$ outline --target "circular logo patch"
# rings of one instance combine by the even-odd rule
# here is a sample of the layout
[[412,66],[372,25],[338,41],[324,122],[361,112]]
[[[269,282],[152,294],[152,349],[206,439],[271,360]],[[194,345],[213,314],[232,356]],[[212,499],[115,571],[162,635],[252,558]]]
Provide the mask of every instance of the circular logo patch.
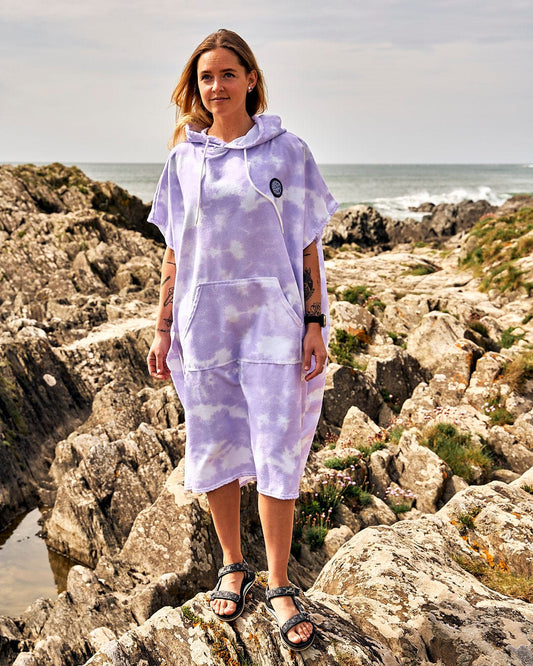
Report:
[[270,182],[270,189],[273,195],[277,198],[281,197],[283,192],[283,188],[282,184],[280,180],[276,178],[273,178]]

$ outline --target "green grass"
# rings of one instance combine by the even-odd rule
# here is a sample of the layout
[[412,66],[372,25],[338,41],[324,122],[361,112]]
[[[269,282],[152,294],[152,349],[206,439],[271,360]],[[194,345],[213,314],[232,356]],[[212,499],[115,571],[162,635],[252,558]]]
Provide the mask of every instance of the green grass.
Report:
[[509,411],[505,407],[502,401],[502,396],[498,394],[487,401],[484,406],[484,412],[490,419],[491,425],[512,425],[515,420],[515,416]]
[[437,423],[426,430],[422,444],[428,447],[447,463],[454,473],[460,476],[471,484],[476,477],[476,468],[480,468],[487,478],[494,467],[494,461],[484,445],[473,442],[470,433],[460,433],[454,425],[447,423]]
[[411,510],[412,507],[410,503],[401,503],[399,504],[390,504],[389,506],[394,513],[397,514],[405,513]]
[[503,217],[487,216],[481,218],[471,230],[468,242],[471,246],[475,241],[475,246],[467,254],[462,262],[463,266],[472,268],[477,276],[482,278],[481,289],[486,290],[495,288],[502,292],[524,289],[530,294],[533,289],[533,285],[523,280],[523,273],[516,265],[517,260],[529,255],[533,247],[533,208],[526,207],[514,213]]
[[401,436],[405,430],[404,426],[396,425],[390,428],[387,433],[387,441],[397,444],[400,440]]
[[533,486],[532,486],[528,484],[525,484],[521,486],[522,489],[528,493],[533,495]]
[[500,342],[501,347],[506,348],[510,348],[516,342],[520,340],[524,337],[525,333],[514,334],[515,327],[509,327],[502,332]]
[[357,304],[363,306],[368,298],[372,296],[372,293],[368,287],[364,285],[358,285],[351,287],[347,288],[342,294],[342,299],[349,302],[353,304]]
[[359,464],[360,460],[360,456],[356,455],[351,455],[341,458],[335,457],[327,459],[324,464],[327,468],[342,471],[348,468],[353,465]]
[[360,445],[356,448],[363,454],[363,458],[367,459],[376,451],[381,450],[386,448],[385,442],[381,441],[377,441],[370,445],[371,446]]
[[388,331],[388,336],[392,339],[394,344],[403,348],[404,350],[407,347],[406,336],[405,334],[399,334],[395,332],[391,331]]
[[342,329],[335,329],[335,342],[330,342],[330,350],[339,364],[348,366],[354,368],[357,366],[353,355],[359,353],[363,350],[364,343],[360,341],[358,337]]
[[413,266],[412,266],[408,272],[412,275],[417,276],[422,276],[426,275],[431,274],[437,271],[436,267],[426,264],[418,264]]

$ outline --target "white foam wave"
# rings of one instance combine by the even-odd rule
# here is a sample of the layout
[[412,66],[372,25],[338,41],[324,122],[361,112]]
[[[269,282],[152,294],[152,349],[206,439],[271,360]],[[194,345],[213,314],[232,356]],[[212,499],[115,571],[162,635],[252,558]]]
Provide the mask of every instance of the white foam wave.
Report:
[[499,206],[503,204],[510,195],[497,193],[487,186],[480,186],[474,189],[462,188],[457,188],[448,192],[432,193],[426,190],[422,190],[396,197],[375,199],[372,204],[379,212],[394,219],[403,219],[410,217],[420,220],[427,213],[415,213],[411,209],[427,202],[435,204],[448,203],[454,204],[467,200],[486,200],[492,205]]

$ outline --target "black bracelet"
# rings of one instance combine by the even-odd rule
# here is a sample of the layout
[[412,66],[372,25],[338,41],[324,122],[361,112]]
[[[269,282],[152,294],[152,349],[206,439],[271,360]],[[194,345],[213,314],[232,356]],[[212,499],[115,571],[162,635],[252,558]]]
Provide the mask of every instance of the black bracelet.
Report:
[[326,316],[325,314],[315,315],[307,315],[307,313],[304,317],[304,322],[306,325],[310,323],[319,323],[321,327],[325,327],[326,325]]

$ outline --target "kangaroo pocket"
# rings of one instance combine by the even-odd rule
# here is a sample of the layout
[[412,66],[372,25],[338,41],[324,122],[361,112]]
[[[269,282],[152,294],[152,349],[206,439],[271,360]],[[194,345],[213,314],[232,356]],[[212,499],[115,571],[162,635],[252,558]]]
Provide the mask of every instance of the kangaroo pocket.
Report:
[[186,370],[203,370],[223,365],[236,360],[259,363],[291,364],[301,362],[302,322],[287,300],[276,277],[262,277],[202,283],[196,286],[189,315],[180,334],[183,350],[184,365]]

